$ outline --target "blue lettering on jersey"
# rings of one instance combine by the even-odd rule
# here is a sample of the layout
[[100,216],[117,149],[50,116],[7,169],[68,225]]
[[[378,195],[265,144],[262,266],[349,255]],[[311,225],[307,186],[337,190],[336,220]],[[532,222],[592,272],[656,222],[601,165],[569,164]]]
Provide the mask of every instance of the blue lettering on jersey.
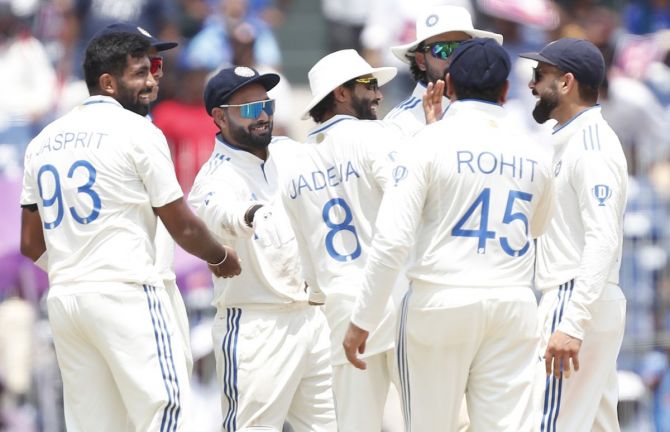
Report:
[[296,177],[291,179],[291,184],[289,193],[290,199],[295,199],[304,192],[312,192],[321,190],[328,187],[334,187],[342,183],[347,182],[355,178],[360,178],[360,174],[351,161],[347,161],[346,163],[328,167],[325,171],[319,170],[313,171],[307,174],[301,174]]
[[40,148],[38,155],[47,152],[64,150],[82,148],[86,149],[90,148],[99,149],[103,143],[103,138],[107,136],[107,134],[96,132],[91,132],[79,131],[77,132],[65,132],[56,134],[56,135],[47,137]]
[[392,172],[392,176],[394,181],[394,186],[397,186],[399,182],[403,180],[407,177],[408,173],[408,171],[407,167],[402,165],[395,166]]
[[514,155],[495,154],[490,152],[483,152],[476,154],[471,151],[463,151],[456,151],[457,171],[460,175],[468,169],[470,173],[478,172],[488,175],[494,174],[505,175],[511,175],[511,178],[524,179],[524,174],[530,177],[530,182],[534,181],[536,161],[532,159]]
[[611,197],[612,193],[611,188],[607,185],[602,184],[598,184],[592,188],[592,192],[597,201],[599,206],[605,206],[605,201]]
[[560,160],[555,164],[554,169],[554,174],[556,178],[559,174],[561,170],[562,164],[562,160]]

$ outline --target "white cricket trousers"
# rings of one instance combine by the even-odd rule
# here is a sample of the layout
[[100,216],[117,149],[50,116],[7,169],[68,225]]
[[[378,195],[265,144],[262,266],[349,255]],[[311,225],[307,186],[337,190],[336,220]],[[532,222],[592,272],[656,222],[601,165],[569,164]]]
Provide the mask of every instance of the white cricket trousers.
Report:
[[406,432],[458,431],[459,415],[465,393],[470,421],[470,432],[523,432],[533,430],[532,391],[539,337],[537,330],[537,304],[531,289],[527,287],[472,287],[462,288],[441,286],[414,281],[401,306],[398,337],[396,346]]
[[212,331],[218,378],[222,391],[221,402],[224,432],[267,428],[281,430],[285,419],[289,422],[295,432],[336,432],[337,428],[332,393],[332,370],[330,364],[329,332],[325,317],[319,308],[301,302],[288,305],[249,305],[237,307],[218,308]]
[[599,300],[594,303],[591,320],[586,330],[578,356],[580,367],[579,371],[573,372],[569,378],[547,376],[543,358],[549,338],[560,322],[564,311],[570,301],[574,287],[574,279],[553,289],[544,292],[539,305],[539,321],[542,331],[535,389],[535,411],[541,416],[536,430],[543,432],[615,432],[620,430],[617,415],[618,391],[616,361],[623,340],[625,321],[626,300],[620,288],[613,284],[607,284]]
[[186,422],[190,415],[190,390],[181,338],[176,329],[173,311],[165,289],[160,287],[115,283],[93,284],[51,287],[47,301],[49,319],[52,329],[57,357],[63,380],[65,419],[68,432],[113,431],[161,432],[191,430]]
[[175,325],[178,334],[182,340],[183,353],[188,374],[190,379],[193,367],[193,358],[190,341],[190,330],[187,312],[183,299],[175,280],[165,279],[163,280],[165,289],[172,308],[175,321]]

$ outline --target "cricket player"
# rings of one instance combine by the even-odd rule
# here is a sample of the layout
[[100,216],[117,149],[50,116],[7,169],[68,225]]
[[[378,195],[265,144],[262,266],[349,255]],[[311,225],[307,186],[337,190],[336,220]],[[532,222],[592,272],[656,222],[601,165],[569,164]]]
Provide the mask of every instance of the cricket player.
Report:
[[368,252],[374,222],[384,189],[389,187],[390,168],[400,137],[396,129],[376,120],[378,105],[382,98],[379,88],[396,76],[396,68],[373,68],[353,50],[342,50],[327,55],[316,63],[308,73],[313,98],[304,111],[303,118],[311,117],[319,124],[308,134],[308,141],[282,176],[282,198],[298,240],[304,275],[309,287],[324,296],[326,316],[330,327],[333,371],[333,387],[340,431],[377,432],[381,430],[383,411],[391,380],[395,375],[393,367],[393,354],[395,315],[389,302],[384,309],[383,325],[370,338],[367,352],[369,367],[365,372],[357,370],[347,363],[341,343],[357,292],[355,283],[361,275]]
[[63,382],[66,425],[69,431],[103,430],[172,431],[188,430],[189,400],[188,378],[181,339],[176,333],[174,315],[160,277],[154,266],[154,235],[157,213],[171,234],[183,248],[209,262],[213,272],[219,276],[230,277],[241,273],[235,250],[220,245],[208,232],[206,227],[190,210],[183,200],[163,134],[144,118],[155,81],[150,72],[150,42],[141,35],[114,33],[95,38],[88,45],[85,56],[84,73],[91,97],[67,114],[49,125],[29,144],[26,153],[22,196],[21,252],[48,270],[50,283],[47,307]]
[[[175,324],[182,339],[189,377],[192,372],[193,358],[191,350],[188,318],[184,302],[176,282],[176,275],[173,269],[174,253],[175,246],[174,241],[160,219],[157,219],[157,224],[155,238],[155,264],[158,270],[169,298],[175,317]],[[156,38],[143,28],[127,23],[115,23],[109,25],[98,32],[94,37],[98,37],[112,33],[126,33],[140,35],[148,39],[151,45],[149,52],[150,66],[150,71],[156,82],[149,97],[151,103],[155,102],[158,96],[160,81],[164,74],[163,69],[163,57],[158,53],[177,47],[178,42],[163,41]],[[151,115],[147,114],[147,119],[151,120]]]
[[[493,38],[502,45],[503,39],[502,35],[473,28],[472,19],[467,9],[458,6],[444,5],[429,7],[419,14],[415,25],[416,37],[414,41],[403,45],[391,47],[392,53],[403,62],[409,64],[411,72],[417,84],[411,96],[403,101],[385,116],[384,121],[397,125],[406,135],[411,136],[427,124],[426,111],[422,103],[424,94],[440,81],[443,81],[449,64],[449,58],[456,48],[462,41],[474,38]],[[449,99],[444,95],[435,105],[440,112],[433,115],[438,120],[449,105]],[[444,91],[442,85],[439,90]]]
[[600,51],[589,41],[566,38],[551,42],[538,53],[527,53],[520,56],[538,61],[529,86],[538,100],[532,115],[539,124],[551,118],[557,121],[552,137],[554,151],[553,162],[557,200],[556,214],[547,231],[537,242],[536,286],[543,292],[539,307],[542,338],[540,356],[544,357],[540,365],[547,373],[538,375],[538,411],[542,416],[539,428],[543,431],[618,431],[617,407],[618,397],[616,362],[624,334],[626,301],[618,284],[622,245],[622,225],[627,193],[627,163],[619,140],[602,116],[597,102],[599,86],[604,78],[605,64]]
[[390,284],[403,264],[410,245],[415,244],[416,252],[407,272],[412,286],[404,298],[400,314],[400,334],[397,347],[402,397],[407,430],[424,431],[456,431],[458,416],[465,392],[472,431],[533,431],[531,394],[538,338],[536,327],[537,306],[532,290],[534,251],[532,239],[544,231],[550,217],[553,197],[550,166],[539,147],[512,127],[502,106],[508,89],[509,55],[494,39],[486,38],[465,41],[456,49],[446,78],[451,104],[444,118],[419,132],[394,170],[406,173],[386,190],[375,227],[375,233],[360,291],[344,342],[347,358],[358,367],[366,367],[356,353],[366,353],[368,333],[375,330],[383,318]]
[[224,281],[216,278],[214,304],[217,309],[213,332],[218,377],[222,392],[223,431],[229,432],[248,427],[265,427],[280,430],[287,419],[296,432],[335,432],[337,427],[333,402],[328,329],[325,317],[319,308],[309,305],[304,281],[301,277],[296,240],[278,195],[278,171],[281,164],[293,163],[290,159],[277,160],[285,153],[291,154],[294,142],[281,138],[271,144],[275,102],[266,95],[279,81],[279,76],[273,73],[260,75],[255,69],[237,66],[221,70],[206,85],[204,97],[206,109],[221,131],[215,138],[213,154],[197,175],[189,200],[214,235],[237,249],[245,265],[245,271],[240,277]]

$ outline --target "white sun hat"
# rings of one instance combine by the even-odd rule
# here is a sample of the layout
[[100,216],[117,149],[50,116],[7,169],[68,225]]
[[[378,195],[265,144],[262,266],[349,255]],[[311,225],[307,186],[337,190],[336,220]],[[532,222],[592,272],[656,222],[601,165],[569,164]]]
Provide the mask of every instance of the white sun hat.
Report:
[[379,87],[390,81],[397,73],[397,68],[393,67],[386,67],[374,68],[369,64],[353,49],[347,49],[334,52],[324,57],[315,64],[310,70],[308,74],[309,82],[312,95],[312,99],[302,113],[301,118],[304,120],[309,118],[309,111],[335,89],[350,80],[359,77],[367,75],[371,75],[377,79]]
[[502,46],[503,40],[503,35],[482,30],[474,29],[471,16],[467,9],[456,6],[443,5],[430,8],[426,10],[418,16],[416,23],[416,40],[407,44],[391,47],[391,50],[396,57],[402,61],[409,64],[410,62],[406,55],[416,49],[420,43],[434,36],[448,32],[463,32],[474,38],[492,38]]

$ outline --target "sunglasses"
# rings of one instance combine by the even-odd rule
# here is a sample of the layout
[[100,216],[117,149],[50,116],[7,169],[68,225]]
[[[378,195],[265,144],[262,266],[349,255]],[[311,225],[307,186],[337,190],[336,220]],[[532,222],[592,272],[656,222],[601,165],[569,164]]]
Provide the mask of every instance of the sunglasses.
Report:
[[155,76],[158,72],[163,70],[163,57],[157,56],[153,56],[155,57],[150,57],[150,73]]
[[459,45],[460,45],[461,41],[440,41],[442,42],[437,42],[420,47],[420,50],[424,52],[430,52],[431,56],[437,59],[443,60],[447,60]]
[[377,78],[372,77],[369,77],[365,78],[358,78],[354,80],[356,84],[357,83],[360,84],[366,87],[366,89],[371,91],[375,91],[379,90],[379,87]]
[[224,108],[228,108],[235,107],[239,108],[240,116],[246,119],[256,119],[260,116],[263,111],[269,116],[273,115],[275,107],[275,99],[269,99],[267,100],[259,101],[236,105],[221,105],[218,107]]
[[532,82],[535,83],[540,82],[543,76],[543,75],[541,71],[538,67],[534,67],[532,70]]

